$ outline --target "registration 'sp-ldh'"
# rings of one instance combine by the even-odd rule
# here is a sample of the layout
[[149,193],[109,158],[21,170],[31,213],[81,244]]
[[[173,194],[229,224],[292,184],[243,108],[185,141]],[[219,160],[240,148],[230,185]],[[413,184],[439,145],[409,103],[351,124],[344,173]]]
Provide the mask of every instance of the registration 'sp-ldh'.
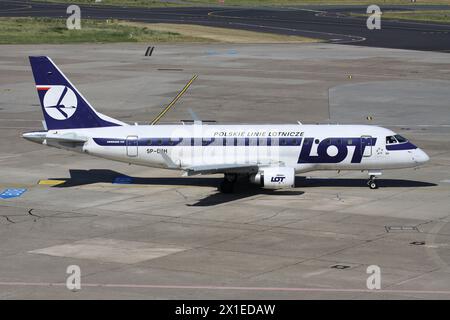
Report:
[[97,112],[57,67],[50,58],[43,56],[29,57],[45,121],[45,131],[24,133],[23,137],[31,141],[107,159],[145,166],[182,170],[187,175],[223,173],[224,179],[220,186],[221,192],[232,192],[234,184],[242,178],[268,189],[289,188],[295,187],[295,174],[318,170],[359,170],[369,172],[368,186],[372,189],[377,189],[375,177],[380,175],[382,170],[415,167],[429,161],[427,154],[405,138],[388,129],[376,126],[360,125],[309,125],[297,124],[275,125],[231,125],[205,124],[200,121],[195,121],[191,124],[163,125],[130,125]]

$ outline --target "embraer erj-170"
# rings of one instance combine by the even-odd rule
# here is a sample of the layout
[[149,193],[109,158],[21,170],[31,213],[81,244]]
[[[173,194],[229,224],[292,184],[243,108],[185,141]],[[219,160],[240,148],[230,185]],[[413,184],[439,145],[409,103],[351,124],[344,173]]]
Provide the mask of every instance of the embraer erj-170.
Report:
[[237,180],[246,179],[267,189],[290,188],[295,187],[295,174],[319,170],[353,170],[368,171],[368,184],[371,189],[377,189],[376,177],[385,169],[409,168],[418,166],[429,160],[427,154],[403,137],[388,129],[376,126],[362,125],[305,125],[301,124],[235,125],[205,124],[197,120],[192,124],[130,125],[97,112],[49,58],[44,56],[34,56],[30,61],[45,121],[45,131],[24,133],[23,137],[31,141],[54,147],[87,154],[98,157],[137,165],[182,170],[188,176],[200,174],[224,174],[224,179],[219,188],[222,192],[231,193]]

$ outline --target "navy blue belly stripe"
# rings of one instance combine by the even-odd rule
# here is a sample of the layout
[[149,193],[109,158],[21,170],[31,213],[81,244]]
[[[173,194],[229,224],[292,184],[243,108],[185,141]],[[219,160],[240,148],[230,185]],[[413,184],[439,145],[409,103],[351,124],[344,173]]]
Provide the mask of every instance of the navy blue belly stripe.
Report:
[[388,145],[386,145],[386,149],[389,151],[407,150],[417,149],[417,146],[409,142],[405,142],[407,143],[403,143]]
[[[162,137],[158,138],[138,138],[138,146],[156,147],[183,146],[262,146],[268,146],[275,145],[278,139],[278,146],[300,146],[303,138],[197,138],[199,139],[191,138],[171,138]],[[104,146],[126,146],[126,139],[118,138],[92,138],[97,145]],[[129,140],[134,142],[136,140]]]

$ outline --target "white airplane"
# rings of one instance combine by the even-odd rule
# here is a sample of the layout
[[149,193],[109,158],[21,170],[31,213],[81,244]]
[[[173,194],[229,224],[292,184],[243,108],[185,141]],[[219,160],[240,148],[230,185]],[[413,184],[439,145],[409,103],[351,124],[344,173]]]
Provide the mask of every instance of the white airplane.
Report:
[[360,170],[369,174],[368,184],[371,189],[377,189],[376,177],[385,169],[412,168],[427,162],[429,158],[426,153],[403,137],[388,129],[376,126],[360,125],[327,125],[279,124],[256,125],[249,124],[233,125],[206,124],[195,120],[193,124],[161,125],[130,125],[97,112],[49,58],[44,56],[34,56],[30,60],[45,121],[45,131],[23,133],[23,137],[28,140],[50,146],[117,161],[144,166],[181,170],[187,175],[224,173],[224,179],[218,188],[225,193],[231,193],[236,181],[244,178],[267,189],[290,188],[295,187],[295,174],[319,170]]

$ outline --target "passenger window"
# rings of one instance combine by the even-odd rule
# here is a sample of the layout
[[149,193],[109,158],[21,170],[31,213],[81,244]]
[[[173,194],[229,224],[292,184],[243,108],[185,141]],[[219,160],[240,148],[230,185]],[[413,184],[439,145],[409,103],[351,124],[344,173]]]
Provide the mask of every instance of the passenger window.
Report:
[[397,140],[393,137],[395,136],[387,136],[386,139],[386,144],[392,144],[397,143]]
[[150,145],[148,146],[152,145],[152,139],[150,139],[147,141],[147,145]]
[[408,141],[408,140],[400,135],[395,135],[396,140],[400,143],[403,143]]

